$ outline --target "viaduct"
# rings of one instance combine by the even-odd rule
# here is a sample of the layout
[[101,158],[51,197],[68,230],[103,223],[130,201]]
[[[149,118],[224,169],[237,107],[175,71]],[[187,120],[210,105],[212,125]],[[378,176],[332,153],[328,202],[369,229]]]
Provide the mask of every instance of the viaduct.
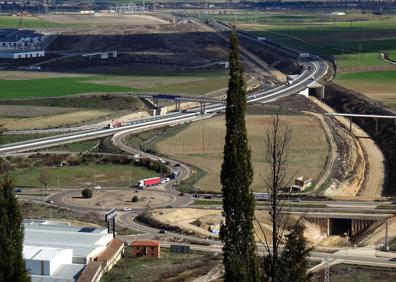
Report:
[[388,218],[394,216],[391,214],[368,214],[346,213],[311,213],[311,212],[305,215],[306,220],[319,226],[322,232],[326,233],[328,236],[333,235],[339,235],[348,234],[348,236],[352,238],[362,232],[368,228],[374,223],[380,222],[385,220]]

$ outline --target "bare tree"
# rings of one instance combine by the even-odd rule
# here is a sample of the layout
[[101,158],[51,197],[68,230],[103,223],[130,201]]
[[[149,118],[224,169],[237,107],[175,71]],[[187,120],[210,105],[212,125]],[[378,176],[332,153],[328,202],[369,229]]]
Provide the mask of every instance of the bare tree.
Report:
[[47,188],[47,186],[49,182],[49,173],[48,168],[44,167],[39,171],[39,177],[38,179],[41,184],[43,184],[44,188],[43,186],[44,189],[42,194],[44,199],[44,194]]
[[277,277],[279,265],[279,248],[286,229],[287,221],[287,216],[282,211],[286,201],[279,196],[282,188],[286,186],[291,181],[286,181],[286,176],[288,153],[288,147],[291,136],[291,129],[287,126],[283,129],[280,128],[280,117],[277,115],[272,118],[272,126],[265,131],[265,159],[269,168],[268,169],[268,174],[265,178],[264,184],[270,198],[269,202],[270,216],[272,227],[272,239],[267,237],[261,224],[259,224],[264,239],[260,239],[267,252],[267,256],[263,260],[262,264],[263,270],[263,275],[265,275],[265,280],[272,281],[278,281]]
[[[265,159],[268,165],[268,173],[264,182],[265,187],[270,197],[269,201],[270,219],[272,226],[272,238],[267,238],[266,234],[262,225],[257,221],[263,235],[263,239],[258,236],[266,250],[267,254],[261,261],[263,280],[272,282],[285,281],[309,281],[310,276],[306,274],[306,258],[311,249],[307,247],[307,243],[303,235],[304,228],[302,221],[305,215],[306,211],[301,215],[292,228],[288,228],[288,216],[284,211],[286,201],[285,198],[280,196],[282,188],[289,185],[293,176],[287,179],[288,148],[291,137],[291,130],[287,125],[282,129],[280,126],[280,117],[277,115],[272,118],[272,126],[265,131]],[[280,244],[286,240],[286,253],[280,250]],[[297,241],[301,242],[301,246],[295,246]]]

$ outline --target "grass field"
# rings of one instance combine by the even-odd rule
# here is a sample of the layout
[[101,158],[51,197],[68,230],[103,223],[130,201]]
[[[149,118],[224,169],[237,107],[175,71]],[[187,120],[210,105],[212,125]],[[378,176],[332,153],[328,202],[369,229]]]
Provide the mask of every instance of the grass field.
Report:
[[79,109],[74,108],[51,107],[19,105],[0,105],[0,117],[15,118],[29,118],[47,116],[69,113],[78,111]]
[[4,71],[0,72],[0,89],[4,89],[0,94],[0,99],[17,99],[47,97],[56,97],[79,94],[96,93],[142,92],[151,92],[174,93],[185,95],[202,95],[223,88],[227,86],[227,74],[224,70],[215,71],[211,70],[207,71],[195,71],[193,70],[185,72],[170,71],[146,72],[146,69],[141,72],[133,72],[120,75],[115,74],[78,76],[78,74],[68,74],[45,72],[12,72],[8,73]]
[[[160,142],[156,146],[159,152],[176,157],[185,162],[204,170],[207,174],[199,181],[197,185],[201,191],[211,191],[220,192],[219,176],[222,159],[225,130],[224,121],[224,117],[217,117],[217,118],[198,122],[191,125],[187,128],[174,136]],[[282,116],[283,122],[292,128],[292,136],[289,155],[289,164],[288,173],[290,177],[292,174],[303,175],[306,177],[311,177],[315,181],[325,164],[328,152],[328,145],[319,121],[312,117],[306,116]],[[263,153],[264,147],[264,130],[270,125],[271,117],[267,116],[247,115],[247,121],[249,144],[252,149],[252,158],[255,175],[252,187],[254,191],[262,191],[263,180],[266,174],[266,166]]]
[[[35,17],[24,17],[23,20],[23,26],[26,28],[45,28],[50,27],[50,22],[39,19]],[[13,16],[0,16],[0,28],[19,28],[20,24],[20,20],[19,17]]]
[[[91,15],[69,14],[42,14],[38,16],[23,16],[23,28],[52,28],[56,27],[61,28],[71,27],[78,28],[86,27],[87,25],[94,26],[99,24],[110,25],[143,25],[162,24],[166,24],[167,22],[161,19],[147,15],[119,15],[117,16],[101,14]],[[1,15],[0,18],[0,28],[20,28],[20,18],[16,16]]]
[[349,73],[342,73],[337,76],[335,82],[349,88],[356,90],[365,94],[371,98],[384,102],[390,109],[396,110],[396,71],[383,71],[379,72],[371,72]]
[[[295,11],[287,12],[239,12],[234,15],[218,15],[210,16],[223,20],[236,21],[240,28],[259,36],[263,36],[285,45],[301,50],[318,54],[334,56],[338,69],[337,83],[341,85],[358,91],[384,103],[387,107],[395,109],[396,96],[394,83],[389,78],[391,71],[396,71],[396,66],[380,59],[379,52],[388,52],[391,58],[396,59],[396,17],[389,15],[374,15],[369,13],[363,14],[355,12],[349,12],[344,16],[335,16],[323,13]],[[350,77],[348,73],[356,73]]]
[[64,77],[60,78],[50,78],[26,80],[0,80],[0,89],[4,89],[0,94],[0,99],[16,99],[38,97],[52,97],[87,93],[108,92],[112,93],[117,92],[130,92],[134,90],[133,88],[111,85],[102,85],[88,82],[96,77],[94,77]]
[[82,110],[68,113],[52,115],[48,116],[42,116],[27,118],[1,118],[1,122],[5,124],[5,128],[9,130],[20,130],[38,128],[49,128],[60,127],[69,125],[74,124],[78,124],[90,121],[97,120],[104,120],[108,117],[113,113],[109,111],[99,110]]
[[[59,186],[62,187],[76,187],[74,188],[91,187],[98,185],[105,187],[127,187],[134,184],[141,179],[157,176],[157,173],[144,168],[125,165],[116,165],[107,164],[103,165],[89,165],[69,166],[58,168],[45,168],[48,170],[49,178],[48,187],[58,187],[58,176],[59,178]],[[39,176],[41,168],[33,168],[29,169],[17,169],[10,174],[16,179],[16,185],[22,187],[43,187],[39,180]]]

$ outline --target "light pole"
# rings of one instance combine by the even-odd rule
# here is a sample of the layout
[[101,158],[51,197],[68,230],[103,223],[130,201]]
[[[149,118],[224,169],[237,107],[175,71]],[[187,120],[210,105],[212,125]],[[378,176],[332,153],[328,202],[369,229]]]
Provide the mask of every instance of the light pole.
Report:
[[347,244],[346,251],[346,258],[348,254],[347,251],[348,253],[349,239],[348,234],[346,231],[344,234],[346,237]]

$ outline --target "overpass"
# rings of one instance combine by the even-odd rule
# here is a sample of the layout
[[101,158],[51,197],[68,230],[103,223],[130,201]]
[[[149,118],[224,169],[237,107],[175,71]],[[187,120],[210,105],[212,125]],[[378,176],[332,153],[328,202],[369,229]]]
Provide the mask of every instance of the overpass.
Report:
[[326,233],[327,236],[332,235],[342,235],[345,233],[347,233],[349,237],[354,237],[368,228],[374,223],[383,221],[388,218],[394,216],[392,214],[352,213],[316,213],[310,212],[305,215],[306,220],[319,226],[322,232]]
[[176,105],[176,110],[180,110],[180,103],[183,102],[196,102],[200,104],[201,113],[202,111],[203,113],[206,109],[206,104],[208,103],[221,104],[225,104],[226,100],[222,99],[218,99],[204,96],[187,96],[168,94],[136,94],[138,97],[146,99],[150,99],[152,100],[155,107],[158,108],[159,106],[159,101],[161,100],[170,101],[174,101]]
[[[225,101],[207,97],[190,97],[174,95],[173,100],[180,101],[183,99],[200,103],[202,108],[196,108],[190,109],[190,112],[185,112],[170,113],[163,116],[146,119],[137,120],[123,123],[121,127],[110,129],[95,126],[91,129],[78,131],[77,133],[58,135],[28,141],[24,141],[0,146],[0,155],[30,151],[58,145],[113,135],[121,131],[133,129],[137,131],[145,129],[192,121],[196,119],[201,114],[210,116],[225,109]],[[291,82],[278,85],[270,89],[263,90],[252,93],[247,96],[247,103],[259,102],[262,103],[268,103],[287,96],[298,93],[306,88],[314,80],[320,79],[328,72],[328,66],[326,62],[318,57],[312,57],[310,61],[301,62],[303,66],[301,73],[294,78]],[[170,98],[164,96],[156,98]],[[70,132],[77,131],[69,129]],[[254,39],[259,43],[259,39]],[[210,102],[210,106],[205,104]]]
[[375,133],[377,136],[378,130],[378,119],[393,119],[395,128],[396,128],[396,116],[380,115],[359,114],[342,113],[326,113],[323,115],[332,116],[340,116],[344,117],[349,118],[349,131],[352,131],[352,119],[355,118],[371,118],[375,120]]

